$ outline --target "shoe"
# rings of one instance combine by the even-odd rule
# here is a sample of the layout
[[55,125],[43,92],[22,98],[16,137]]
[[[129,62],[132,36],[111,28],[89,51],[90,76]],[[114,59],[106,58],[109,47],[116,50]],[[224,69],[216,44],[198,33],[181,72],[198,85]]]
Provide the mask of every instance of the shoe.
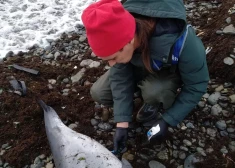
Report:
[[160,105],[156,106],[153,106],[145,103],[140,109],[137,114],[136,118],[137,122],[146,122],[151,120],[156,117],[157,113],[160,108]]

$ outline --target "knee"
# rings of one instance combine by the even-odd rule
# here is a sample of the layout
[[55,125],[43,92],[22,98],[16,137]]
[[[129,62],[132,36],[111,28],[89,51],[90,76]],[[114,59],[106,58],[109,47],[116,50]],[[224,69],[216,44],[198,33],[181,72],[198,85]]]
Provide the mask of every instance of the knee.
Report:
[[101,99],[101,93],[99,88],[97,88],[96,83],[94,83],[91,88],[90,90],[90,94],[93,100],[101,104],[102,104]]
[[176,91],[159,86],[154,86],[156,87],[150,87],[142,89],[142,96],[145,102],[152,105],[157,105],[155,104],[161,103],[163,104],[163,108],[166,109],[170,108],[174,102],[176,97]]

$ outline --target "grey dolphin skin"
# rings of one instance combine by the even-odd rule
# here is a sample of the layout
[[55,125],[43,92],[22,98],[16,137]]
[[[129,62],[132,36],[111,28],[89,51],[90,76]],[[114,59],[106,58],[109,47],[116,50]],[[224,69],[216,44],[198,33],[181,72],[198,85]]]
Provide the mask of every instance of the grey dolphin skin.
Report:
[[76,132],[64,125],[55,111],[52,107],[46,105],[43,101],[39,100],[38,102],[44,111],[44,116],[46,132],[49,142],[53,157],[56,168],[133,168],[127,160],[123,159],[122,162],[107,149],[96,141],[85,135]]

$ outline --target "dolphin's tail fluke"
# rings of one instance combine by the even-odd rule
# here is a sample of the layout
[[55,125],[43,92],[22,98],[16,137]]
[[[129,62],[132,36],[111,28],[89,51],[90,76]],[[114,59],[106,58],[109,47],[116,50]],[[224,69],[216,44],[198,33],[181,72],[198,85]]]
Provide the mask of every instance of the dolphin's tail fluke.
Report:
[[50,111],[50,107],[46,105],[43,101],[39,99],[40,100],[37,100],[39,104],[45,112],[49,112]]

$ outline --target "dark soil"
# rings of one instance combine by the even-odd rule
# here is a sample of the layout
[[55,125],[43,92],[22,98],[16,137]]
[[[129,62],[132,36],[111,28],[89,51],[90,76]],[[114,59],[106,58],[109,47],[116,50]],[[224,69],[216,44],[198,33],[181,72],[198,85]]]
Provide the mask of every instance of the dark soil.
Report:
[[[79,125],[76,131],[89,136],[95,139],[105,141],[112,140],[112,136],[107,133],[97,135],[90,123],[91,118],[93,118],[95,113],[94,102],[91,98],[89,92],[91,85],[84,85],[85,81],[95,82],[104,72],[104,63],[98,68],[88,69],[85,74],[80,83],[73,85],[72,88],[76,89],[79,94],[72,92],[67,96],[62,96],[61,91],[66,88],[66,84],[62,83],[62,80],[76,74],[81,69],[79,61],[74,61],[64,60],[58,61],[61,66],[43,65],[40,57],[35,57],[25,58],[17,56],[10,59],[10,60],[0,64],[0,87],[4,91],[0,96],[0,145],[7,143],[12,147],[3,155],[3,160],[18,168],[31,164],[38,155],[42,154],[51,155],[45,131],[43,113],[36,101],[38,97],[54,108],[62,120],[68,124],[78,121]],[[222,1],[222,7],[218,9],[214,9],[208,15],[197,20],[191,21],[193,25],[201,25],[201,31],[205,33],[200,36],[206,46],[213,46],[212,50],[208,55],[208,64],[210,69],[211,75],[223,78],[223,81],[235,81],[235,66],[224,66],[223,59],[229,55],[235,46],[235,40],[234,36],[228,35],[217,35],[215,31],[226,25],[225,20],[229,15],[227,10],[232,7],[235,1],[231,0],[229,1]],[[207,156],[207,160],[201,163],[195,164],[199,168],[234,168],[235,164],[230,159],[235,160],[235,153],[229,154],[226,157],[221,154],[220,150],[223,145],[227,145],[227,139],[219,137],[217,142],[207,142],[214,148],[215,152]],[[26,97],[22,97],[8,91],[12,89],[9,83],[10,76],[14,76],[18,80],[24,80],[28,89]],[[26,67],[35,69],[40,71],[40,75],[37,76],[16,70],[10,66],[14,63]],[[135,142],[136,146],[136,151],[131,152],[136,154],[143,149],[143,142],[145,138],[144,133],[136,136]],[[196,121],[200,118],[208,118],[208,116],[201,116],[200,111],[191,114],[189,117],[193,117]],[[48,89],[48,79],[58,79],[56,84],[53,89]],[[137,154],[132,164],[134,168],[147,167],[136,162],[139,159]],[[169,161],[161,162],[169,168],[174,168],[174,165],[169,163]],[[91,52],[88,50],[83,59],[88,59]],[[183,134],[179,131],[175,135],[180,138]],[[207,24],[207,17],[213,18],[211,22]],[[21,122],[16,128],[13,122]],[[235,15],[231,15],[234,26]],[[79,69],[74,69],[75,65]],[[62,107],[66,107],[64,110]]]
[[[231,0],[229,1],[220,1],[222,5],[222,7],[210,10],[209,14],[205,14],[201,17],[198,19],[189,20],[193,23],[191,24],[194,25],[200,26],[200,33],[203,32],[203,34],[199,36],[202,40],[205,45],[205,47],[213,47],[211,51],[207,56],[207,60],[208,66],[210,73],[211,76],[218,77],[225,80],[233,82],[235,82],[235,64],[234,64],[230,66],[223,63],[223,59],[227,57],[232,53],[235,46],[235,35],[217,35],[215,31],[220,30],[229,25],[226,21],[225,22],[226,18],[231,17],[232,22],[229,24],[231,24],[235,25],[235,16],[234,14],[230,15],[228,12],[231,7],[235,4],[235,0]],[[212,19],[208,21],[208,18]]]

